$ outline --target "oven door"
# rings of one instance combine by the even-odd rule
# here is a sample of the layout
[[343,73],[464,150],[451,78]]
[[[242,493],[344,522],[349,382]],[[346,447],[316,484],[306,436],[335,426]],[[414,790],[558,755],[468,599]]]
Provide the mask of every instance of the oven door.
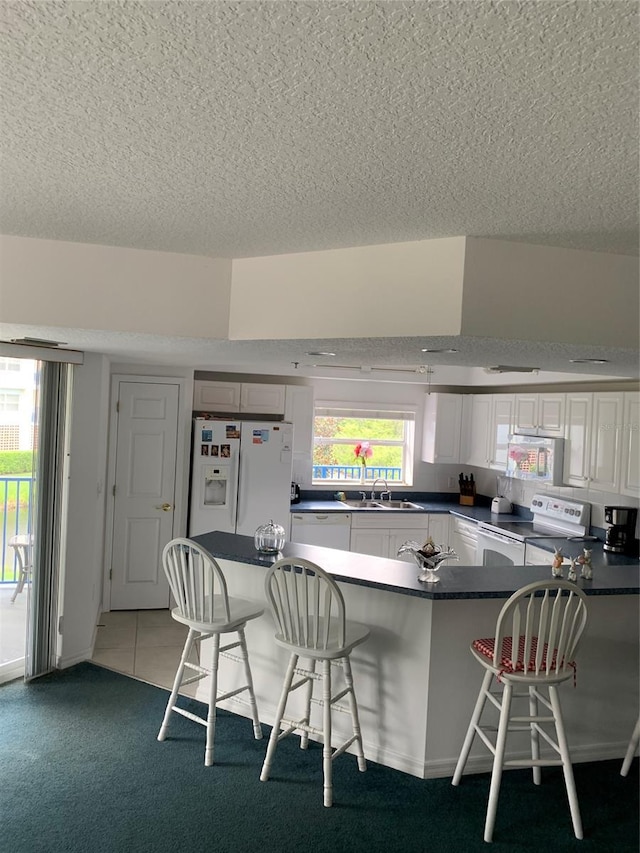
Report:
[[497,566],[524,565],[525,555],[525,543],[481,526],[478,531],[477,548],[477,564],[481,566]]

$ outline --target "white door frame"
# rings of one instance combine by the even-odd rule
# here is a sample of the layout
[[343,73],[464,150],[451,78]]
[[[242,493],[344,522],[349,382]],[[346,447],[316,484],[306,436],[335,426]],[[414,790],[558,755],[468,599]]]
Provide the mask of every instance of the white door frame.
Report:
[[110,571],[111,567],[114,514],[113,488],[115,484],[118,412],[116,407],[119,384],[123,381],[151,384],[170,384],[179,386],[178,418],[176,445],[175,494],[173,536],[185,536],[188,505],[188,480],[191,434],[193,380],[172,376],[155,376],[119,373],[111,375],[107,479],[107,503],[105,519],[105,547],[103,575],[102,612],[110,612],[111,590]]

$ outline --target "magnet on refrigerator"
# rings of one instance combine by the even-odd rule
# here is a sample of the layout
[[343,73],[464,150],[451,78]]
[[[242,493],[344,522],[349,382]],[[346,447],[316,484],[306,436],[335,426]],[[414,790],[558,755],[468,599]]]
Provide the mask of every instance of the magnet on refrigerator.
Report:
[[289,531],[290,489],[292,466],[292,424],[283,422],[241,422],[196,418],[193,425],[193,446],[189,514],[189,537],[215,530],[253,536],[257,528],[271,518]]

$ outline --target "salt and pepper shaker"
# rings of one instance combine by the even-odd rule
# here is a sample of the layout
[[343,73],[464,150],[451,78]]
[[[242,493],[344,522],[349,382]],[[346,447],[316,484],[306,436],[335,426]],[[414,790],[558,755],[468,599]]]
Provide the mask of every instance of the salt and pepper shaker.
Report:
[[552,577],[557,578],[562,578],[563,576],[562,570],[563,554],[561,548],[554,548],[554,555],[552,563]]
[[583,548],[583,556],[578,558],[578,561],[581,565],[581,579],[590,580],[593,578],[593,568],[591,562],[592,549]]

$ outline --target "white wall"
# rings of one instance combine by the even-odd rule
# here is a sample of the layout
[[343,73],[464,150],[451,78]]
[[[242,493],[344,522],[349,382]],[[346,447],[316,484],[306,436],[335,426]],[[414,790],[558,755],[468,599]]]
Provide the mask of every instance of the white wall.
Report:
[[177,336],[227,338],[231,279],[231,260],[155,251],[148,251],[11,236],[0,236],[0,316],[1,322]]
[[[74,366],[73,397],[72,401],[66,549],[63,560],[61,593],[60,598],[63,629],[58,646],[59,666],[64,667],[91,657],[97,622],[103,607],[103,589],[105,573],[105,538],[110,532],[105,529],[107,490],[107,463],[111,375],[116,374],[158,376],[158,369],[139,365],[111,364],[106,356],[87,353],[83,364]],[[182,457],[176,468],[178,477],[177,488],[183,492],[176,499],[177,535],[182,535],[186,530],[192,387],[192,370],[162,370],[162,375],[184,378],[186,401],[179,414],[185,427],[182,446],[178,449]]]
[[[541,487],[534,484],[505,477],[500,477],[500,493],[516,504],[528,508],[535,493],[543,493],[591,504],[591,525],[600,528],[605,528],[604,515],[604,505],[626,506],[639,507],[639,500],[628,496],[585,488],[562,486],[551,486]],[[499,472],[464,466],[465,472],[473,470],[477,485],[477,491],[485,495],[495,495],[497,491],[497,482]],[[640,517],[637,522],[636,537],[640,536]]]
[[638,257],[617,255],[470,237],[466,242],[462,320],[462,334],[471,336],[505,338],[513,340],[638,348],[640,298]]
[[[414,483],[410,491],[454,491],[457,486],[457,473],[452,470],[455,466],[425,464],[420,460],[424,402],[426,394],[426,386],[418,384],[383,382],[372,382],[353,380],[309,379],[307,383],[313,386],[315,401],[341,401],[347,403],[393,404],[408,407],[416,411],[415,432]],[[311,471],[308,466],[303,472],[299,468],[293,473],[302,488],[326,491],[335,488],[330,486],[311,486]],[[452,476],[455,485],[449,486],[449,480]]]
[[459,334],[465,247],[465,237],[440,239],[234,260],[229,333],[231,339],[366,337]]
[[159,335],[240,340],[460,335],[514,340],[638,348],[638,258],[480,238],[456,237],[236,260],[0,235],[0,321],[7,323]]

